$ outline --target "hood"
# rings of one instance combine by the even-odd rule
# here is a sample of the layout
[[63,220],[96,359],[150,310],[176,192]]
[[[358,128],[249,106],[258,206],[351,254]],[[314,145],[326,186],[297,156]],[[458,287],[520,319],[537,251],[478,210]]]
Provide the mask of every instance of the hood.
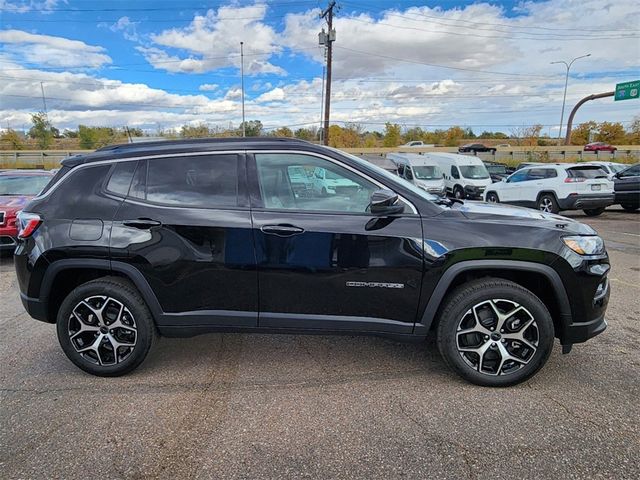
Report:
[[423,186],[429,188],[439,187],[443,187],[444,186],[444,182],[442,178],[437,178],[439,179],[428,180],[418,179],[414,180],[414,183],[419,186]]
[[500,204],[488,203],[477,201],[464,201],[464,204],[454,208],[458,210],[466,217],[470,219],[479,220],[490,221],[507,225],[512,224],[535,226],[581,235],[594,235],[598,233],[589,226],[569,218],[554,214],[546,213],[534,209]]
[[33,198],[33,196],[17,195],[0,195],[0,210],[20,210],[26,206],[29,201]]

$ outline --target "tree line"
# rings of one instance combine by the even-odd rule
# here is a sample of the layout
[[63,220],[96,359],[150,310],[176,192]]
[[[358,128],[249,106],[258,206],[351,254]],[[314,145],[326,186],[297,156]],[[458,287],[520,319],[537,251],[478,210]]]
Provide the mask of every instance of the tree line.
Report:
[[[192,138],[227,137],[242,136],[243,126],[246,137],[265,136],[296,138],[314,142],[322,141],[322,130],[316,126],[293,129],[285,126],[274,129],[265,129],[260,119],[248,121],[234,129],[204,124],[184,125],[177,130],[158,130],[150,133],[139,128],[125,127],[120,128],[79,125],[76,130],[67,129],[62,132],[53,126],[44,111],[31,115],[32,127],[24,134],[8,128],[0,137],[0,148],[15,150],[34,148],[43,150],[55,148],[78,149],[94,149],[117,143],[126,143],[133,137]],[[487,131],[477,134],[470,128],[455,126],[445,129],[426,130],[420,127],[404,128],[398,123],[386,122],[383,131],[367,130],[360,124],[330,125],[329,130],[329,146],[344,148],[359,148],[396,147],[412,141],[422,141],[427,144],[453,147],[470,140],[481,140],[490,143],[508,143],[512,145],[535,146],[556,145],[557,139],[542,135],[543,125],[512,128],[508,133]],[[620,122],[585,122],[573,129],[571,139],[573,145],[581,145],[593,141],[599,141],[615,144],[640,144],[640,116],[637,116],[626,130]]]

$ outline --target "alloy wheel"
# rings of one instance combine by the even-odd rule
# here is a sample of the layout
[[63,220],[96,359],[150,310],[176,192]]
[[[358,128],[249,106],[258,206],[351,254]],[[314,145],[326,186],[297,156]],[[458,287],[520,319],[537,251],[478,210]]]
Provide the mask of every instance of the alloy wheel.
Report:
[[495,376],[512,374],[527,365],[538,350],[539,338],[538,326],[534,317],[527,309],[514,301],[502,299],[493,299],[481,302],[475,305],[465,313],[458,323],[456,334],[456,346],[459,353],[467,365],[480,373]]
[[553,209],[553,202],[551,199],[547,197],[543,197],[540,201],[539,205],[539,209],[544,212],[548,213],[552,213]]
[[68,321],[68,333],[70,341],[76,352],[86,360],[97,365],[104,366],[115,365],[124,361],[133,353],[137,340],[137,329],[135,320],[129,309],[121,302],[111,297],[105,296],[92,296],[84,299],[74,307]]

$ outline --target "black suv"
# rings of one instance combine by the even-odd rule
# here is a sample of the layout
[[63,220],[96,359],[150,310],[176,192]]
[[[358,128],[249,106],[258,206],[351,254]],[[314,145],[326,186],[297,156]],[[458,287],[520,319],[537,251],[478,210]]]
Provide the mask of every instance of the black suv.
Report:
[[438,198],[361,159],[339,151],[291,139],[218,139],[177,141],[115,146],[68,158],[50,184],[19,215],[21,234],[14,261],[24,306],[35,319],[56,324],[60,345],[73,364],[94,375],[113,376],[130,372],[144,360],[156,335],[187,336],[211,332],[248,332],[374,334],[418,342],[433,332],[445,361],[469,382],[493,386],[511,385],[527,379],[543,366],[551,353],[554,337],[559,338],[564,352],[606,329],[604,315],[609,295],[609,261],[602,241],[590,227],[562,217],[513,207]]

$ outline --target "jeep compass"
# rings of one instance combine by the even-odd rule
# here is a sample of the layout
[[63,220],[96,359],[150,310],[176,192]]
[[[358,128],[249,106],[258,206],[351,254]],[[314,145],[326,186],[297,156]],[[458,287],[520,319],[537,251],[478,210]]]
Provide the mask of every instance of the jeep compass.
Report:
[[[248,332],[383,335],[397,340],[420,341],[433,334],[445,362],[462,377],[478,385],[509,386],[528,379],[546,363],[557,337],[564,352],[603,331],[609,292],[609,260],[602,240],[591,227],[560,216],[521,208],[437,197],[363,160],[340,151],[292,139],[257,138],[190,140],[114,146],[68,158],[48,186],[19,213],[19,239],[14,258],[22,301],[32,318],[56,324],[58,340],[67,357],[80,368],[95,375],[114,376],[128,373],[142,363],[157,336],[189,336],[212,332]],[[311,178],[320,170],[334,182],[330,189],[300,188],[299,178]]]

